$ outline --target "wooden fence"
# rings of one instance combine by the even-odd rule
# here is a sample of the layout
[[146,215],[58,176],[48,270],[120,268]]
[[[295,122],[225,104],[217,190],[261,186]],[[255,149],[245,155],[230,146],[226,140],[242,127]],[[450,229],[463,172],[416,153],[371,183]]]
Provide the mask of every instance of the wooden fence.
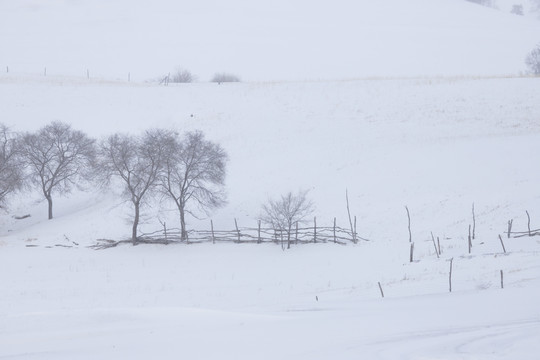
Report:
[[354,231],[337,226],[334,222],[334,226],[318,227],[315,220],[313,227],[300,227],[297,223],[290,229],[277,229],[266,227],[261,227],[261,222],[258,223],[258,227],[254,228],[250,227],[239,227],[235,219],[235,228],[230,230],[215,230],[211,221],[210,226],[210,230],[188,230],[186,238],[182,238],[181,228],[167,228],[165,224],[161,230],[148,233],[144,233],[139,236],[140,240],[147,242],[167,242],[200,243],[207,242],[218,243],[222,242],[245,243],[275,243],[289,246],[293,244],[322,243],[332,242],[337,244],[356,243],[362,240],[367,241],[367,239],[361,237]]

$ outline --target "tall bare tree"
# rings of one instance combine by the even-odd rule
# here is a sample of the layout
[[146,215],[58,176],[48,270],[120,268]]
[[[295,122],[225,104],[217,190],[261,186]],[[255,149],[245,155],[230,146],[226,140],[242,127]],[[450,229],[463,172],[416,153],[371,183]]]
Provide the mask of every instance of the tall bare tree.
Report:
[[99,158],[99,168],[105,179],[118,178],[124,183],[124,194],[132,203],[134,207],[134,214],[132,230],[132,241],[136,245],[141,208],[152,195],[157,183],[158,176],[163,166],[164,155],[167,148],[166,139],[170,137],[166,131],[154,129],[146,131],[142,136],[133,136],[122,134],[113,134],[100,143]]
[[300,191],[295,194],[291,192],[281,196],[280,200],[268,200],[268,203],[262,206],[262,221],[272,226],[273,229],[281,232],[285,232],[287,236],[287,247],[290,248],[291,236],[291,231],[294,224],[303,222],[307,216],[311,215],[314,209],[314,204],[307,198],[307,191]]
[[192,202],[200,211],[207,213],[211,210],[224,205],[226,197],[224,190],[224,183],[226,171],[227,154],[220,145],[205,139],[204,134],[199,131],[195,132],[189,132],[181,139],[175,134],[167,143],[169,149],[160,178],[161,190],[163,194],[174,202],[179,212],[181,228],[181,236],[184,241],[187,237],[186,222],[186,213],[196,217],[195,209],[189,207]]
[[53,193],[65,194],[70,192],[74,185],[79,184],[90,176],[95,157],[95,141],[82,132],[71,128],[71,126],[63,122],[55,121],[34,133],[25,133],[21,139],[21,153],[29,172],[31,182],[39,187],[48,204],[48,218],[53,219]]
[[7,198],[10,194],[20,189],[23,183],[23,173],[22,169],[17,137],[4,125],[0,123],[0,208],[4,208],[6,206]]

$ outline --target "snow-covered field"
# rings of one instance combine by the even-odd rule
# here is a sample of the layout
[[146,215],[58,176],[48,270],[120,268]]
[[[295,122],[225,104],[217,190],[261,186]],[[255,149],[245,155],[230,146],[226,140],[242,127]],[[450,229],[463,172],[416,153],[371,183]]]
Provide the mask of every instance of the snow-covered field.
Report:
[[[240,226],[256,226],[264,202],[288,191],[309,190],[319,226],[348,226],[345,195],[347,189],[353,216],[357,216],[359,235],[369,240],[343,246],[330,243],[292,246],[288,251],[275,244],[229,244],[124,245],[105,250],[90,249],[98,239],[128,239],[132,208],[120,198],[121,188],[89,189],[54,198],[54,220],[47,220],[46,205],[33,190],[15,195],[0,218],[0,359],[370,359],[459,360],[539,359],[540,347],[540,236],[506,238],[507,221],[513,219],[513,231],[526,231],[528,210],[532,229],[540,229],[540,79],[505,75],[523,72],[523,58],[539,39],[540,23],[532,16],[519,17],[508,13],[509,3],[500,1],[500,11],[457,0],[366,1],[350,2],[277,1],[264,7],[237,0],[227,6],[212,0],[187,4],[166,0],[147,3],[122,0],[98,2],[64,0],[0,2],[0,94],[1,122],[18,131],[32,131],[57,119],[98,138],[117,132],[138,133],[152,127],[204,131],[208,139],[220,143],[229,156],[226,186],[229,204],[207,216],[187,219],[189,229],[215,229],[232,230],[236,219]],[[156,201],[143,209],[142,232],[179,225],[171,205]],[[203,82],[165,86],[144,81],[177,67],[187,67],[202,77]],[[218,85],[204,82],[214,71],[232,70],[251,82]],[[476,227],[470,255],[467,242],[474,202]],[[406,208],[410,209],[414,262],[409,262],[410,246]],[[441,255],[437,258],[430,233],[440,239]],[[450,259],[453,267],[451,293],[449,281]]]
[[[31,130],[58,118],[97,137],[117,131],[137,132],[152,126],[173,127],[179,130],[200,129],[229,152],[228,206],[211,214],[216,228],[231,230],[236,217],[242,227],[256,225],[261,203],[288,190],[309,189],[319,222],[330,226],[334,215],[346,227],[345,191],[347,187],[353,214],[358,215],[359,233],[371,241],[353,245],[322,244],[299,246],[284,252],[279,246],[222,244],[121,247],[98,251],[86,248],[100,238],[123,238],[129,236],[130,205],[122,202],[116,190],[94,190],[57,198],[54,221],[46,221],[46,205],[25,192],[12,201],[10,212],[1,217],[0,278],[4,295],[0,301],[0,354],[6,358],[178,358],[282,358],[479,359],[535,359],[539,350],[537,339],[540,334],[540,237],[504,239],[508,253],[504,255],[497,236],[504,233],[508,219],[514,219],[514,230],[527,230],[526,209],[531,215],[533,228],[539,228],[540,173],[534,163],[540,148],[540,85],[535,78],[504,78],[400,79],[321,82],[198,84],[163,87],[152,85],[59,78],[11,77],[0,77],[0,92],[8,122],[18,130]],[[145,209],[144,231],[160,229],[158,218],[175,225],[175,214],[164,204]],[[476,214],[476,235],[471,256],[468,252],[467,235],[473,201]],[[412,235],[415,246],[415,262],[410,263],[405,204],[411,211]],[[441,238],[442,256],[436,259],[430,232]],[[209,229],[209,219],[188,219],[191,228]],[[453,258],[453,293],[448,293],[449,258]],[[500,290],[500,270],[504,271],[505,289]],[[32,217],[17,221],[11,216],[28,214]],[[386,298],[381,298],[377,282],[381,282]]]

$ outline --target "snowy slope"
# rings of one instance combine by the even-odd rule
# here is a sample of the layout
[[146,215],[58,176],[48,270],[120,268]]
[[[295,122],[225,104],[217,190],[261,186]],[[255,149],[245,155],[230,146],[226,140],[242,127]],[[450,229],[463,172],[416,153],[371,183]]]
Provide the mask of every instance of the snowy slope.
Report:
[[0,40],[2,44],[1,69],[8,67],[13,72],[43,73],[46,66],[48,74],[85,76],[88,68],[92,76],[126,79],[130,72],[132,79],[140,81],[162,75],[180,66],[189,69],[206,82],[214,72],[227,71],[235,72],[246,80],[281,80],[350,78],[372,76],[463,75],[483,75],[516,74],[525,70],[524,57],[539,40],[540,22],[528,17],[521,17],[461,0],[412,0],[356,1],[340,0],[331,2],[298,0],[260,3],[238,0],[226,2],[211,0],[193,2],[165,0],[151,1],[79,1],[63,0],[43,1],[23,0],[19,1],[0,1]]
[[[535,78],[443,78],[274,83],[202,84],[163,87],[155,85],[55,77],[1,75],[0,96],[7,123],[17,130],[33,130],[57,118],[98,137],[117,131],[136,133],[151,126],[204,130],[210,140],[219,141],[230,155],[227,183],[230,205],[211,214],[217,229],[233,229],[235,217],[243,227],[255,225],[262,202],[287,190],[310,189],[319,223],[329,225],[335,215],[342,226],[346,226],[344,190],[348,187],[353,214],[358,216],[360,234],[372,240],[356,245],[319,244],[294,247],[285,252],[277,245],[222,245],[126,246],[100,252],[86,248],[100,238],[122,238],[129,235],[130,207],[118,197],[118,189],[79,192],[55,199],[55,220],[47,221],[45,207],[32,192],[13,198],[10,211],[0,216],[0,283],[6,291],[0,302],[0,356],[7,358],[49,359],[98,358],[164,358],[299,359],[355,359],[362,355],[372,359],[536,359],[538,353],[540,284],[539,237],[505,239],[506,255],[496,235],[504,233],[508,219],[514,219],[514,230],[526,230],[526,209],[532,216],[532,228],[538,228],[540,171],[533,165],[540,150],[540,85]],[[174,225],[177,216],[162,203],[146,209],[142,230],[150,231],[160,227],[158,218]],[[472,253],[467,252],[467,231],[474,201],[477,220]],[[410,263],[405,204],[411,211],[415,262]],[[429,232],[441,238],[442,255],[437,259]],[[208,229],[209,219],[189,219],[189,227]],[[453,292],[449,294],[449,260],[453,258]],[[31,214],[30,219],[14,220],[11,215]],[[381,282],[386,298],[381,299],[377,282]],[[504,273],[504,289],[500,289],[500,270]]]
[[[199,219],[188,217],[188,228],[208,229],[211,218],[216,229],[233,230],[235,218],[241,226],[256,226],[262,203],[287,191],[309,190],[319,226],[331,225],[335,216],[339,225],[346,227],[345,189],[364,241],[357,245],[315,244],[296,246],[284,252],[279,245],[195,244],[123,246],[99,251],[87,248],[99,239],[123,239],[130,235],[131,207],[119,197],[120,188],[90,189],[54,198],[55,219],[47,220],[46,207],[35,190],[13,196],[9,209],[0,213],[0,359],[353,359],[536,360],[540,351],[540,237],[505,238],[506,222],[512,218],[515,232],[527,230],[527,209],[533,230],[540,228],[540,170],[537,165],[540,148],[540,82],[535,78],[504,76],[522,71],[524,55],[539,41],[540,23],[532,17],[520,17],[498,10],[459,0],[309,1],[276,1],[262,5],[244,1],[149,1],[0,0],[0,121],[18,131],[31,131],[57,119],[98,138],[116,132],[138,133],[153,126],[201,131],[228,151],[227,206]],[[171,205],[157,201],[143,209],[142,231],[156,231],[165,220],[169,227],[179,224]],[[144,81],[172,70],[180,65],[201,76],[202,83],[162,86]],[[220,85],[203,83],[216,71],[234,71],[250,82]],[[467,240],[474,202],[477,232],[469,254]],[[414,259],[410,263],[406,208],[410,209]],[[440,239],[441,255],[436,255],[430,233]],[[449,274],[451,260],[453,268],[451,294]],[[503,235],[506,254],[497,235]],[[20,221],[13,217],[30,214]]]

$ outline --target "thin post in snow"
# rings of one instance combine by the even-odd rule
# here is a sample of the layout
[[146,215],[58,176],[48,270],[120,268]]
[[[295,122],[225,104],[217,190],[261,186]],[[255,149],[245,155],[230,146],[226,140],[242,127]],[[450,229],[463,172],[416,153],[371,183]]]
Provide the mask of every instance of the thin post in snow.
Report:
[[212,239],[212,243],[215,244],[215,238],[214,231],[213,222],[211,219],[211,229]]
[[432,241],[434,246],[436,255],[437,255],[437,258],[439,258],[439,254],[436,243],[435,244],[435,239],[432,231],[431,233]]
[[6,66],[6,73],[9,73],[9,66]]
[[471,226],[469,223],[469,227],[468,242],[468,253],[471,254],[472,243],[471,236]]
[[89,69],[87,69],[87,79],[89,79]]
[[336,217],[334,217],[333,233],[334,243],[336,243],[337,242],[336,237]]
[[381,294],[381,297],[384,298],[384,293],[380,282],[378,282],[378,286]]
[[451,258],[450,261],[449,278],[449,291],[451,294],[452,290],[452,276],[453,262],[453,258]]
[[354,228],[353,237],[355,241],[356,244],[357,241],[357,219],[355,215],[354,217]]
[[410,242],[412,242],[411,224],[411,222],[410,214],[409,210],[407,206],[405,206],[406,212],[407,212],[408,222],[409,241]]
[[257,243],[260,244],[261,242],[261,220],[258,220],[258,234]]
[[528,220],[528,235],[531,236],[533,235],[531,235],[531,231],[530,222],[531,222],[530,215],[527,210],[526,212]]
[[47,74],[47,69],[45,66],[44,71],[44,75],[46,78]]
[[475,239],[476,223],[475,214],[475,210],[474,201],[472,204],[472,215],[473,223],[472,238],[473,240]]
[[442,254],[441,249],[440,241],[439,237],[437,237],[437,241],[438,249],[439,254]]
[[500,277],[501,289],[504,289],[504,279],[503,270],[500,270]]
[[414,245],[414,242],[411,242],[410,245],[410,262],[413,262]]
[[237,233],[238,242],[240,242],[241,235],[239,230],[236,218],[233,220],[235,221],[235,225]]
[[504,243],[500,234],[499,235],[500,242],[501,244],[504,252],[506,255],[506,251]]
[[317,226],[316,217],[314,217],[314,243],[318,242],[317,241]]
[[129,83],[130,81],[130,72],[128,72],[128,76],[127,79]]
[[298,221],[296,221],[295,237],[295,244],[298,244]]
[[513,219],[509,220],[508,221],[507,237],[508,238],[510,238],[513,222]]
[[[356,243],[356,235],[354,230],[353,225],[351,218],[350,208],[349,205],[348,191],[346,188],[346,201],[348,216],[350,226],[352,237],[353,243]],[[355,223],[356,221],[356,216],[355,218]]]
[[168,241],[168,237],[167,232],[166,222],[163,222],[164,234],[166,243]]

